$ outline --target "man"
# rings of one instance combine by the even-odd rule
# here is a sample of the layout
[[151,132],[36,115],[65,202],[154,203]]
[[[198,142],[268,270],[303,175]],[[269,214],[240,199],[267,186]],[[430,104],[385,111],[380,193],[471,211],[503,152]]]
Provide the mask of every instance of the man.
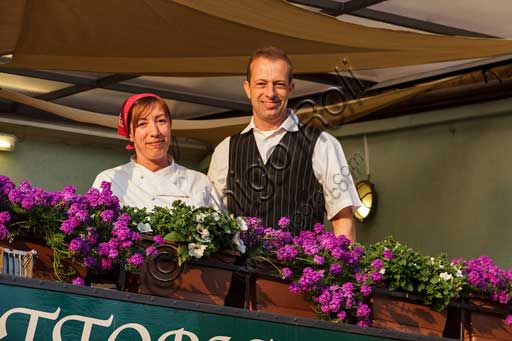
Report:
[[250,124],[240,133],[227,138],[218,145],[213,154],[208,175],[218,192],[224,195],[228,210],[236,215],[261,217],[265,226],[277,227],[279,218],[285,216],[290,218],[292,232],[297,235],[300,230],[312,229],[315,223],[322,222],[325,210],[333,226],[334,234],[339,235],[343,234],[355,242],[355,230],[352,216],[353,210],[361,205],[346,163],[341,144],[332,135],[315,128],[302,125],[293,111],[287,108],[288,99],[294,88],[292,77],[292,64],[285,52],[278,48],[270,47],[257,50],[249,61],[244,89],[252,104],[253,114]]

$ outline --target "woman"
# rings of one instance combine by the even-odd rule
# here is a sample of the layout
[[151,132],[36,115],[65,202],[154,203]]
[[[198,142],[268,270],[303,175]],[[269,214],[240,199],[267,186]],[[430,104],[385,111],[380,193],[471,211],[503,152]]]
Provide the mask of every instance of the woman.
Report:
[[103,181],[110,181],[113,194],[119,197],[121,205],[151,209],[156,206],[170,206],[174,200],[180,200],[189,205],[219,208],[219,201],[217,196],[213,196],[213,189],[207,177],[201,173],[186,168],[177,164],[168,153],[171,139],[171,131],[172,121],[168,105],[156,94],[145,93],[131,96],[124,103],[119,117],[118,134],[130,140],[130,144],[125,147],[129,150],[136,150],[129,163],[101,172],[95,179],[93,187],[100,188]]

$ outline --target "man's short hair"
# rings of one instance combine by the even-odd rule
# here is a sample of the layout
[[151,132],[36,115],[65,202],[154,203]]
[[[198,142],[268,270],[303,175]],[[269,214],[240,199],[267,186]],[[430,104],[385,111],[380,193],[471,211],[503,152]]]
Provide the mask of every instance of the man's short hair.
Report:
[[256,50],[249,59],[248,63],[247,68],[246,78],[248,82],[250,82],[251,74],[251,65],[254,60],[258,58],[265,58],[273,61],[276,60],[282,60],[286,62],[288,66],[288,79],[290,83],[293,77],[293,65],[290,59],[283,49],[272,46],[268,47],[264,47]]

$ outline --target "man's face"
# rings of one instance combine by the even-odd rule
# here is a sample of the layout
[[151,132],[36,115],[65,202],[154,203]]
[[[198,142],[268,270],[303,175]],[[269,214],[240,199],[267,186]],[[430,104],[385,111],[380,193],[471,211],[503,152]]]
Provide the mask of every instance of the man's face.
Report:
[[136,153],[136,157],[137,163],[141,164],[152,170],[155,165],[161,166],[156,168],[162,168],[168,165],[168,159],[167,155],[170,144],[171,136],[171,122],[162,108],[157,102],[146,112],[141,114],[137,122],[135,127],[132,128],[132,132],[130,138],[134,145]]
[[244,82],[244,89],[251,102],[253,110],[253,117],[255,125],[258,129],[265,130],[273,130],[278,128],[287,116],[287,105],[289,96],[294,88],[294,83],[289,81],[288,74],[288,66],[286,62],[282,60],[272,60],[262,57],[260,57],[252,61],[251,68],[251,80]]

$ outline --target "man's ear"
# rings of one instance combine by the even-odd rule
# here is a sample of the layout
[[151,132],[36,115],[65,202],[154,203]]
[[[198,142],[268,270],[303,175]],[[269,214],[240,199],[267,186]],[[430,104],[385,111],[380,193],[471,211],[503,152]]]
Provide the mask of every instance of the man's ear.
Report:
[[251,99],[250,92],[250,85],[249,81],[245,80],[243,85],[244,89],[245,92],[247,97],[250,99]]
[[289,88],[289,92],[291,93],[293,92],[295,88],[295,84],[293,80],[291,80],[290,83]]

